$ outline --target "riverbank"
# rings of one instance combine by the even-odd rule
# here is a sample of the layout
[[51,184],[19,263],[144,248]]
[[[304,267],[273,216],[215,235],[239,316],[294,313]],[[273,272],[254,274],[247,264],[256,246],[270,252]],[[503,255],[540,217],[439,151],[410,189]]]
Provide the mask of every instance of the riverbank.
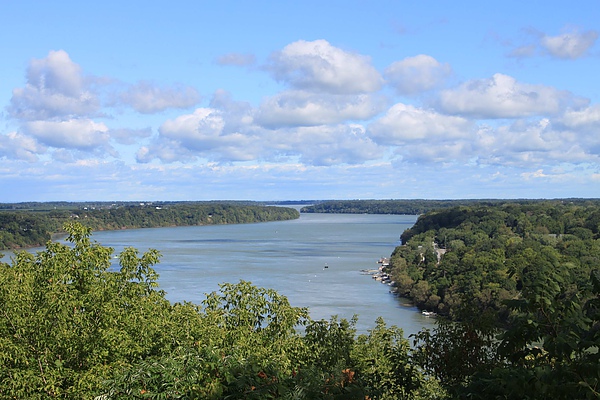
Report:
[[150,228],[163,227],[198,226],[268,222],[297,219],[300,215],[299,211],[293,208],[274,206],[248,205],[209,202],[211,203],[191,203],[171,204],[167,206],[149,205],[145,203],[137,206],[108,207],[98,209],[85,207],[81,209],[65,209],[46,211],[0,210],[0,250],[16,250],[42,246],[56,234],[61,234],[64,224],[73,221],[79,222],[95,231]]

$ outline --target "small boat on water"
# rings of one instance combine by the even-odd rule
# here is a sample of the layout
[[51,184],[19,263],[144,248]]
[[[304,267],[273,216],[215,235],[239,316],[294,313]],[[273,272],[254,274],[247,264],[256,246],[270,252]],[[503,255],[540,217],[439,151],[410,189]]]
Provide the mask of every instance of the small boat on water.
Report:
[[324,267],[324,269],[325,269],[329,268],[327,262]]
[[423,316],[427,317],[431,317],[436,316],[436,313],[435,312],[423,310],[422,313]]

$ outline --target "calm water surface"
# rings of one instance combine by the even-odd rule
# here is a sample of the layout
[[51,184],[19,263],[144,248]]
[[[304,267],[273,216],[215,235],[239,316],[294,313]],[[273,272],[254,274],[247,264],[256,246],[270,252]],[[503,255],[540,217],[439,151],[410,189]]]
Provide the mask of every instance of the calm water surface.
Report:
[[174,302],[189,301],[200,304],[206,294],[219,289],[219,283],[247,280],[260,287],[272,288],[287,297],[293,306],[308,307],[313,319],[328,319],[332,315],[350,319],[356,313],[359,318],[357,328],[362,334],[373,326],[377,316],[382,316],[388,325],[396,325],[404,330],[405,336],[415,333],[425,326],[430,327],[434,321],[422,316],[416,308],[390,294],[388,286],[377,282],[367,275],[361,274],[359,270],[378,267],[377,260],[382,257],[388,257],[399,242],[400,233],[414,224],[417,216],[333,214],[302,214],[298,220],[251,224],[166,228],[95,232],[92,238],[103,245],[113,247],[118,254],[127,245],[143,251],[153,247],[162,253],[161,262],[154,267],[160,275],[159,287],[167,292],[167,298]]

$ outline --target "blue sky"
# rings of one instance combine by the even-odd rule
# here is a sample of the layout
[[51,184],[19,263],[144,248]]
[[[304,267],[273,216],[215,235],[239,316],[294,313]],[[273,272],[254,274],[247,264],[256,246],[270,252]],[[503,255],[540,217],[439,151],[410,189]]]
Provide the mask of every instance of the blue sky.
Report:
[[0,202],[114,200],[197,200],[236,199],[259,200],[427,198],[431,199],[600,197],[600,10],[597,1],[578,1],[576,6],[560,1],[317,1],[157,1],[49,2],[0,0],[0,188]]

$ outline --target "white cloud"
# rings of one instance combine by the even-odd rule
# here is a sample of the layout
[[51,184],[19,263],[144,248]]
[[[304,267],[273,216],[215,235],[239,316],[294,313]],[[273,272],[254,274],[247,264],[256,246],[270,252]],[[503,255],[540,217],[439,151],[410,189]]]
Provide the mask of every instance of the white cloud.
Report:
[[149,82],[140,82],[133,85],[120,95],[121,102],[129,105],[135,110],[144,114],[149,114],[159,112],[171,108],[187,108],[196,105],[200,100],[200,96],[196,89],[188,86],[178,85],[170,87],[160,87]]
[[[253,161],[264,161],[287,162],[296,160],[302,163],[313,165],[356,164],[379,157],[382,151],[367,135],[363,126],[355,124],[337,124],[275,129],[265,129],[255,125],[252,118],[245,119],[232,112],[237,107],[225,102],[230,107],[226,111],[210,108],[199,108],[194,113],[180,116],[174,119],[166,121],[159,129],[160,137],[149,145],[141,148],[137,155],[138,161],[146,163],[156,159],[169,163],[178,161],[187,163],[202,160],[214,161],[223,163]],[[230,116],[239,129],[235,131],[225,131]],[[248,111],[245,107],[240,107],[244,114]],[[213,103],[223,102],[223,98]]]
[[290,126],[311,126],[333,124],[348,120],[366,120],[380,112],[385,104],[382,98],[367,94],[357,95],[338,95],[316,94],[304,91],[285,91],[263,101],[258,110],[255,118],[257,123],[263,126],[271,128]]
[[0,157],[4,157],[32,162],[38,161],[38,154],[42,154],[46,151],[46,147],[42,145],[32,138],[17,132],[11,132],[7,134],[0,135]]
[[562,117],[557,120],[556,125],[557,129],[562,129],[562,135],[578,145],[588,154],[595,155],[600,155],[600,105],[594,105],[581,110],[567,110]]
[[59,117],[89,116],[97,112],[99,108],[99,102],[96,96],[87,86],[79,65],[73,63],[65,51],[50,51],[47,57],[43,59],[35,59],[31,61],[27,71],[27,82],[24,88],[15,88],[8,109],[10,116],[22,120],[40,120]]
[[158,141],[149,146],[145,146],[138,151],[137,158],[139,162],[148,162],[156,158],[166,162],[173,162],[177,161],[186,162],[194,161],[199,157],[211,160],[232,162],[237,161],[246,161],[256,159],[258,140],[250,134],[244,134],[237,132],[224,132],[226,122],[222,113],[218,110],[210,108],[198,108],[191,114],[183,115],[163,123],[159,129],[160,136]]
[[473,124],[469,120],[459,117],[440,114],[433,111],[422,109],[409,105],[398,103],[389,109],[386,114],[369,126],[369,130],[373,138],[377,143],[389,145],[399,145],[413,141],[432,141],[427,145],[436,146],[436,141],[442,141],[467,138],[472,134]]
[[433,89],[439,87],[452,72],[450,65],[441,63],[431,56],[421,54],[413,57],[408,57],[400,61],[395,62],[385,69],[384,75],[389,84],[393,86],[399,94],[406,95],[410,95]]
[[378,144],[389,146],[402,162],[417,163],[439,163],[443,164],[454,163],[458,161],[465,162],[474,155],[475,126],[472,122],[461,117],[443,115],[431,110],[427,110],[399,103],[389,109],[386,114],[369,126],[370,137]]
[[[500,181],[508,188],[520,185],[510,180],[536,176],[538,181],[579,176],[586,184],[599,177],[600,153],[600,106],[549,86],[527,84],[503,74],[469,82],[442,92],[436,110],[420,105],[395,104],[384,113],[388,100],[376,92],[384,82],[367,57],[343,50],[322,41],[292,43],[271,57],[270,72],[287,87],[283,92],[268,94],[256,109],[250,102],[232,100],[231,94],[218,89],[207,106],[190,111],[171,111],[158,124],[155,116],[141,116],[150,122],[147,129],[128,128],[128,119],[140,115],[129,108],[109,121],[105,107],[128,104],[139,113],[151,113],[174,108],[195,107],[201,96],[192,87],[141,82],[131,86],[121,83],[113,104],[100,104],[109,81],[87,76],[65,51],[50,52],[47,57],[30,63],[25,84],[14,90],[7,112],[17,130],[0,136],[0,181],[14,179],[2,174],[9,164],[15,181],[45,182],[54,178],[61,190],[44,183],[49,193],[59,193],[77,179],[77,183],[90,182],[110,197],[119,183],[127,195],[138,199],[140,193],[155,193],[157,197],[182,196],[176,189],[184,190],[188,199],[198,195],[196,187],[208,181],[213,198],[238,193],[230,187],[242,186],[256,198],[280,191],[264,192],[266,185],[289,187],[288,194],[310,189],[310,193],[335,194],[329,186],[342,188],[341,195],[374,193],[370,197],[405,195],[403,183],[412,183],[414,197],[435,196],[440,184],[447,190],[441,196],[462,195],[459,179],[479,194],[503,193],[495,184]],[[450,67],[425,54],[393,62],[385,71],[386,83],[403,96],[440,88],[452,72]],[[555,56],[578,57],[588,54],[596,39],[583,50],[563,37],[563,47],[550,43]],[[215,60],[222,65],[254,65],[254,56],[230,53]],[[520,57],[540,53],[542,34],[535,45],[519,48]],[[122,150],[119,159],[104,163],[99,157],[118,156],[112,144]],[[477,126],[476,118],[498,118],[487,126]],[[590,189],[579,191],[570,181],[569,194],[590,193]],[[126,165],[135,148],[138,164]],[[571,167],[572,173],[559,172],[557,165]],[[428,195],[422,192],[425,180],[432,188]],[[536,193],[528,185],[523,193]],[[568,192],[560,188],[548,193]],[[96,196],[91,190],[83,196]]]
[[560,120],[561,123],[568,128],[575,129],[579,129],[584,132],[588,132],[597,136],[600,137],[600,105],[596,104],[581,110],[572,110],[570,109],[566,111]]
[[372,65],[369,58],[359,54],[348,52],[333,46],[325,40],[318,40],[310,42],[301,40],[288,45],[282,50],[273,54],[268,68],[277,80],[285,82],[297,89],[331,93],[336,94],[369,93],[380,89],[382,82],[381,76]]
[[79,96],[84,89],[84,84],[81,69],[78,65],[72,62],[68,54],[62,50],[50,51],[48,55],[45,59],[35,59],[31,61],[27,73],[27,83],[38,88],[56,92],[72,97]]
[[247,130],[249,126],[252,126],[254,118],[254,110],[248,102],[234,100],[229,92],[222,90],[217,90],[213,96],[210,103],[210,108],[218,110],[224,121],[223,133],[228,133],[237,132],[243,130]]
[[177,142],[165,140],[161,140],[149,146],[141,146],[136,155],[136,160],[140,163],[148,163],[156,159],[158,159],[165,163],[184,162],[194,162],[197,158],[192,152],[184,148],[179,144]]
[[[578,164],[598,161],[597,155],[593,153],[590,142],[577,133],[558,129],[546,117],[535,121],[519,120],[510,125],[499,127],[495,129],[480,130],[478,138],[478,163],[485,165],[517,166],[523,168],[534,166],[552,166],[561,163],[567,163]],[[594,139],[597,146],[600,141]]]
[[106,150],[110,150],[108,128],[102,123],[97,123],[88,119],[73,119],[62,121],[34,121],[26,122],[23,126],[24,131],[28,134],[35,137],[39,141],[48,146],[57,148],[76,149],[86,151],[92,151],[102,147]]
[[[497,129],[494,133],[494,139],[491,143],[490,154],[503,154],[508,158],[522,158],[522,154],[529,154],[529,159],[533,153],[545,153],[550,151],[561,144],[557,137],[553,137],[552,127],[548,119],[542,119],[533,123],[522,121],[517,121],[513,124],[509,126],[503,126]],[[518,153],[517,157],[511,156]]]
[[194,113],[180,116],[172,120],[168,120],[162,124],[159,130],[161,135],[168,138],[190,143],[205,141],[212,139],[218,138],[223,129],[225,123],[218,110],[207,108],[197,108]]
[[383,150],[376,145],[367,135],[363,126],[354,124],[344,125],[305,127],[274,132],[272,137],[279,153],[298,157],[303,164],[321,166],[343,164],[359,164],[379,158]]
[[[445,115],[403,104],[396,104],[386,114],[369,126],[370,137],[378,144],[390,146],[401,161],[419,163],[437,163],[444,165],[460,162],[468,165],[528,168],[535,166],[552,166],[561,163],[569,163],[575,165],[600,162],[600,146],[600,133],[595,107],[582,112],[571,112],[553,122],[550,118],[528,119],[517,119],[508,125],[490,126],[477,126],[474,122],[464,118]],[[571,128],[565,121],[570,121]]]
[[589,49],[594,45],[598,37],[598,31],[590,30],[583,32],[579,32],[573,29],[572,31],[561,34],[557,36],[550,36],[544,35],[540,41],[541,46],[552,56],[564,59],[576,59],[584,56]]
[[428,164],[438,163],[442,166],[454,164],[457,162],[466,163],[474,155],[473,143],[464,140],[448,142],[443,145],[429,145],[421,143],[415,144],[409,144],[398,148],[395,153],[400,156],[402,161],[421,165]]
[[[126,136],[124,130],[111,133],[105,124],[91,120],[91,116],[104,117],[97,94],[91,89],[93,85],[103,85],[108,81],[91,77],[84,77],[80,66],[72,61],[64,50],[49,51],[48,56],[42,59],[33,59],[27,69],[27,81],[24,87],[14,89],[10,104],[7,108],[9,115],[20,123],[19,137],[22,144],[27,138],[30,150],[34,143],[53,148],[51,152],[53,158],[64,162],[83,157],[89,157],[90,153],[95,156],[118,155],[110,143],[111,136],[119,143],[130,142],[134,133],[131,129]],[[36,151],[28,151],[29,157]],[[140,137],[139,131],[136,135]]]
[[469,81],[452,90],[445,90],[440,93],[439,106],[445,112],[465,115],[478,118],[516,118],[536,115],[557,114],[567,106],[580,107],[587,104],[587,100],[575,96],[567,91],[562,91],[548,86],[520,83],[512,77],[498,73],[489,78]]

